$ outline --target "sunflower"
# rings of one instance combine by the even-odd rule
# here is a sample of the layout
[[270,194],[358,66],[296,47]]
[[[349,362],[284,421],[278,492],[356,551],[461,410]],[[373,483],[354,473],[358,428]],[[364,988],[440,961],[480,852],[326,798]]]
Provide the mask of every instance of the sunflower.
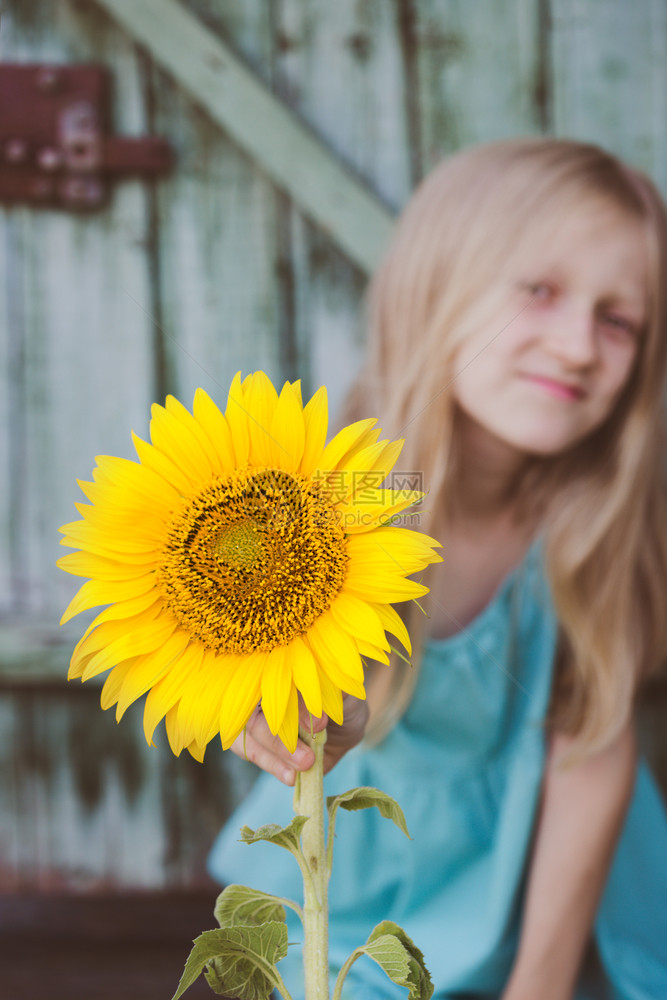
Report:
[[263,371],[233,379],[224,415],[202,389],[196,390],[192,414],[172,396],[152,409],[149,443],[132,434],[139,461],[99,455],[92,482],[78,483],[90,503],[75,505],[83,519],[64,526],[62,544],[79,550],[58,560],[62,570],[88,578],[69,605],[60,624],[83,611],[105,604],[74,649],[68,676],[85,681],[112,668],[102,689],[102,708],[116,707],[119,720],[130,704],[145,694],[144,727],[148,744],[163,717],[170,745],[176,755],[184,748],[201,761],[208,742],[219,734],[225,750],[237,739],[260,702],[269,727],[293,753],[298,736],[298,694],[314,717],[326,712],[335,722],[343,722],[343,693],[365,698],[363,657],[388,662],[389,632],[410,652],[409,634],[391,603],[419,598],[428,588],[405,577],[440,559],[433,549],[439,544],[421,533],[392,525],[392,518],[422,498],[420,492],[383,488],[404,442],[381,441],[373,418],[352,423],[327,443],[327,395],[322,386],[303,407],[299,382],[285,384],[279,395]]

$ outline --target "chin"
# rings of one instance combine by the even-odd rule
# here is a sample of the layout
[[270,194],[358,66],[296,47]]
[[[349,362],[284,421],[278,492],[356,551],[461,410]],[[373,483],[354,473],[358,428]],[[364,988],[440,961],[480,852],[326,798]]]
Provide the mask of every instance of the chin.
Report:
[[515,439],[511,441],[512,445],[520,451],[530,456],[546,458],[561,455],[577,445],[588,434],[574,435],[565,435],[557,436],[545,433],[540,435],[532,434],[517,435]]

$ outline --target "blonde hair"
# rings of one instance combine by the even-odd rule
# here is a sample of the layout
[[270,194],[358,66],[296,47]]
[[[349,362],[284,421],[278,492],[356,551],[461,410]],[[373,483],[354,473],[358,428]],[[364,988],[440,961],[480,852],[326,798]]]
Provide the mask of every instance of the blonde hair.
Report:
[[[440,518],[447,509],[452,470],[457,462],[453,398],[449,390],[457,348],[495,305],[480,289],[497,287],[497,277],[514,258],[547,239],[560,219],[590,206],[613,210],[620,226],[640,220],[646,239],[649,267],[647,323],[633,371],[611,416],[585,440],[553,459],[534,459],[517,501],[540,516],[545,543],[546,568],[561,632],[562,669],[553,692],[553,725],[576,736],[587,752],[609,743],[627,721],[638,680],[656,669],[667,648],[667,554],[662,394],[667,366],[667,219],[662,199],[649,179],[595,146],[568,140],[529,138],[490,143],[460,152],[439,165],[419,187],[399,222],[390,249],[371,283],[367,304],[370,336],[367,363],[349,397],[346,416],[381,413],[383,428],[393,436],[407,433],[402,467],[422,470],[429,490],[428,508]],[[373,720],[371,739],[377,742],[403,713],[413,691],[417,672],[396,664],[373,671],[368,684]],[[423,637],[423,621],[411,606],[406,610],[418,650]]]

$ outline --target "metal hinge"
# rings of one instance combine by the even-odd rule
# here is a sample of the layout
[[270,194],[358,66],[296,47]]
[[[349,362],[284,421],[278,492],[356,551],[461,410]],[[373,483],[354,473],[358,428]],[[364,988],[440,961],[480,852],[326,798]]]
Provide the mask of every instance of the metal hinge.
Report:
[[95,210],[107,202],[113,177],[128,175],[157,176],[169,171],[172,151],[164,139],[155,137],[130,138],[111,135],[111,80],[109,70],[96,65],[5,65],[0,66],[0,203],[22,203],[79,210]]

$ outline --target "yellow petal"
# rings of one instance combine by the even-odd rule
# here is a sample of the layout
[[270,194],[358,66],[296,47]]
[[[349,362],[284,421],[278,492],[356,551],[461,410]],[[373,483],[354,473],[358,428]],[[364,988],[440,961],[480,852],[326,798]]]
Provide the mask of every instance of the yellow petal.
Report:
[[[346,471],[360,473],[372,471],[385,451],[386,447],[389,442],[383,440],[354,451],[340,461],[337,466],[338,471]],[[377,488],[382,485],[382,480],[376,480],[373,485]]]
[[341,690],[329,677],[322,668],[319,677],[322,699],[322,707],[327,716],[337,724],[342,725],[344,718],[343,700]]
[[260,371],[247,377],[243,385],[243,396],[247,414],[250,439],[249,460],[251,464],[262,467],[270,467],[274,465],[275,442],[271,431],[274,413],[278,402],[276,390],[264,372]]
[[349,593],[343,591],[336,596],[332,604],[330,610],[335,620],[344,630],[357,639],[362,639],[376,646],[388,649],[384,630],[374,609],[365,601]]
[[373,502],[375,498],[375,490],[379,489],[388,477],[403,447],[403,440],[393,441],[381,441],[367,446],[357,451],[349,457],[345,457],[339,464],[339,473],[343,478],[347,488],[346,500],[362,504],[367,497]]
[[394,441],[387,441],[381,454],[378,458],[374,467],[374,471],[383,473],[383,480],[387,478],[389,474],[392,470],[402,451],[405,443],[404,439],[398,439]]
[[165,719],[165,726],[169,744],[173,754],[178,757],[187,744],[183,741],[181,732],[178,726],[177,710],[178,706],[174,705],[166,714]]
[[408,655],[411,656],[412,652],[411,642],[408,631],[403,620],[395,609],[389,605],[383,604],[372,604],[373,607],[381,621],[384,629],[397,638],[404,647]]
[[[405,528],[386,526],[368,532],[350,537],[346,543],[348,552],[353,560],[392,559],[398,566],[407,563],[420,567],[443,560],[433,549],[440,547],[440,543],[426,535]],[[405,572],[414,572],[414,570],[405,570]]]
[[370,658],[372,660],[380,662],[386,665],[390,663],[389,658],[385,650],[357,638],[355,641],[360,654],[364,657]]
[[155,583],[154,573],[150,573],[132,580],[120,581],[108,581],[90,580],[84,583],[72,600],[63,614],[60,623],[62,625],[81,612],[97,606],[118,601],[125,601],[149,592],[154,589]]
[[252,713],[259,703],[261,695],[261,685],[262,675],[267,656],[265,652],[243,655],[239,655],[236,659],[223,700],[220,715],[220,732],[223,749],[228,749],[246,725]]
[[[104,621],[99,625],[95,619],[86,630],[73,651],[73,661],[80,655],[87,655],[100,649],[118,637],[150,625],[154,622],[161,610],[160,604],[152,606],[122,620],[117,619]],[[115,608],[116,604],[110,607]]]
[[178,707],[179,725],[183,733],[191,736],[199,746],[205,746],[219,730],[219,720],[222,701],[231,673],[227,666],[227,657],[223,654],[218,654],[208,649],[204,655],[197,677],[188,682],[183,691]]
[[167,395],[165,404],[165,408],[170,415],[180,422],[184,430],[196,440],[198,447],[204,457],[210,473],[217,474],[221,473],[220,455],[206,432],[194,415],[190,413],[184,405],[172,395]]
[[188,496],[192,491],[193,483],[181,468],[173,462],[171,458],[153,445],[140,438],[133,431],[132,436],[133,443],[139,459],[143,467],[153,471],[163,479],[177,493],[172,509],[179,503],[182,495]]
[[153,543],[158,545],[163,542],[166,523],[165,519],[154,515],[145,508],[140,519],[134,509],[123,509],[116,505],[108,505],[101,509],[97,507],[80,503],[75,503],[75,507],[91,527],[104,532],[110,531],[125,534],[130,532],[137,542],[147,543],[147,548]]
[[[97,651],[88,664],[82,676],[84,681],[132,656],[147,655],[161,648],[177,627],[176,621],[166,618],[150,622],[146,626],[121,633]],[[109,628],[117,623],[109,623],[100,627],[100,629]],[[97,629],[86,641],[94,640]]]
[[374,573],[356,572],[353,567],[349,570],[342,589],[373,603],[394,603],[418,598],[428,593],[428,587],[399,577],[384,579],[378,578]]
[[173,663],[181,654],[187,645],[189,638],[182,630],[171,635],[158,649],[151,654],[138,658],[134,667],[123,680],[118,699],[116,717],[119,722],[127,708],[132,703],[144,694],[167,673]]
[[[113,456],[97,455],[96,460],[96,467],[93,474],[96,483],[112,485],[116,487],[115,500],[120,503],[125,493],[131,500],[140,500],[149,513],[171,508],[179,500],[178,493],[164,476],[146,463],[141,464],[131,460]],[[146,501],[150,501],[150,506],[146,505]]]
[[291,472],[296,472],[299,468],[303,454],[305,442],[305,430],[303,412],[298,393],[290,383],[286,382],[282,390],[273,414],[271,425],[272,463],[275,467]]
[[203,763],[205,754],[206,744],[202,745],[198,744],[196,741],[192,741],[186,748],[192,757],[200,763]]
[[283,723],[289,697],[293,685],[291,664],[289,660],[287,646],[278,646],[268,653],[261,680],[261,707],[272,735],[277,735]]
[[376,443],[381,433],[381,428],[371,426],[366,429],[353,444],[351,448],[342,455],[338,463],[338,468],[343,467],[357,452],[370,446]]
[[176,467],[183,471],[193,485],[207,482],[211,478],[212,472],[211,464],[196,437],[184,423],[167,410],[154,403],[151,409],[150,435],[152,443],[160,452],[168,457]]
[[[329,629],[323,630],[312,626],[305,638],[320,667],[320,684],[322,675],[326,675],[339,690],[361,698],[365,697],[363,682],[359,677],[363,678],[363,665],[356,645],[352,639],[340,630],[345,639],[343,643],[336,643],[336,649],[330,646],[331,634]],[[326,690],[322,686],[323,704]],[[355,671],[355,676],[350,675],[347,670]]]
[[393,576],[397,574],[408,576],[424,569],[429,563],[441,561],[440,557],[427,550],[420,550],[410,545],[397,545],[389,540],[384,540],[375,538],[368,542],[368,532],[348,537],[346,547],[349,559],[349,565],[357,571],[366,571],[373,572],[380,576],[387,574]]
[[186,685],[194,681],[199,672],[204,652],[204,648],[200,643],[190,642],[183,651],[181,655],[175,659],[167,673],[152,687],[147,696],[144,712],[144,731],[147,742],[151,745],[154,732],[157,726],[171,708],[175,706],[181,697]]
[[321,463],[322,455],[325,444],[328,426],[328,404],[326,387],[322,386],[314,394],[304,408],[303,416],[305,431],[305,441],[300,470],[303,475],[310,476]]
[[417,503],[423,498],[423,494],[413,491],[400,491],[394,490],[365,488],[362,500],[336,504],[336,516],[346,533],[351,534],[373,530],[388,524],[391,518]]
[[94,578],[98,580],[111,582],[136,580],[155,570],[155,564],[153,560],[146,564],[127,563],[110,559],[90,553],[80,551],[67,554],[56,561],[57,565],[62,569],[74,575]]
[[297,745],[299,724],[299,716],[298,697],[296,689],[292,684],[289,692],[289,696],[284,715],[283,722],[277,734],[290,753],[294,753]]
[[302,391],[301,380],[297,380],[292,383],[291,384],[294,392],[301,408],[303,411],[303,404]]
[[133,530],[127,533],[119,533],[109,539],[107,531],[101,530],[85,520],[79,520],[62,526],[58,529],[66,538],[61,543],[76,548],[80,547],[92,551],[102,548],[113,550],[111,558],[119,558],[119,553],[129,561],[135,556],[144,557],[154,554],[158,546],[156,539],[147,537],[140,532]]
[[87,540],[77,537],[80,533],[76,535],[67,535],[59,541],[62,546],[81,549],[81,551],[100,556],[121,563],[155,568],[159,554],[157,550],[133,552],[116,548],[117,536],[106,537],[103,542],[98,540]]
[[295,685],[301,695],[308,710],[314,717],[320,718],[323,710],[322,703],[322,694],[320,686],[318,666],[311,650],[301,638],[296,636],[289,645],[288,652],[292,668],[292,677]]
[[[374,493],[382,483],[383,477],[381,473],[373,473],[372,468],[384,450],[386,442],[380,442],[368,446],[352,456],[349,461],[341,461],[337,469],[325,475],[324,478],[329,490],[329,502],[333,505],[349,504],[355,502],[357,493],[361,493],[364,499],[366,496],[365,490],[370,490],[369,495],[372,503],[375,498]],[[318,472],[317,477],[322,479],[322,474]]]
[[334,436],[324,449],[318,468],[324,474],[337,468],[341,459],[355,447],[367,431],[371,429],[376,423],[376,419],[371,418],[355,422],[345,427]]
[[131,658],[113,668],[106,679],[102,689],[100,703],[103,710],[107,710],[117,702],[121,687],[127,674],[131,671],[136,663],[137,658]]
[[88,626],[84,633],[85,638],[95,629],[106,622],[123,621],[122,629],[126,627],[128,619],[140,623],[145,623],[157,617],[163,606],[161,596],[157,590],[153,589],[147,593],[131,599],[114,603],[99,613]]
[[233,470],[235,466],[235,459],[229,426],[223,414],[203,389],[198,388],[195,393],[193,407],[194,416],[208,436],[218,456],[218,466],[220,473],[224,474]]
[[325,659],[329,662],[335,662],[339,670],[346,675],[362,683],[364,678],[363,667],[353,640],[346,630],[337,623],[331,611],[327,611],[316,619],[309,630],[306,637],[312,650],[315,643],[318,648],[316,654],[320,663]]
[[240,469],[245,469],[248,465],[250,445],[248,417],[239,372],[234,377],[230,388],[225,416],[230,432],[235,459],[235,466]]

